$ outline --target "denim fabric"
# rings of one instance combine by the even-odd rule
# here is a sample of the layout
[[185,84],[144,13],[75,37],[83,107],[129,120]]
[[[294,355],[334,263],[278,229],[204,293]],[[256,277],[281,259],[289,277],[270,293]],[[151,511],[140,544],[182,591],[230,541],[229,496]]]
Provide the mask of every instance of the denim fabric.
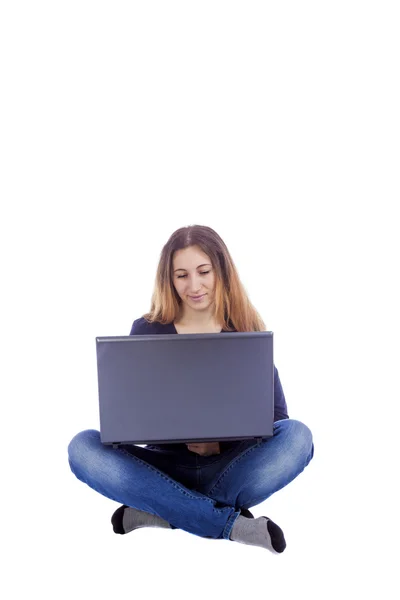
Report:
[[219,455],[201,456],[188,450],[185,445],[131,446],[127,445],[115,448],[101,444],[98,430],[86,430],[78,433],[68,445],[68,458],[71,470],[77,478],[98,492],[114,501],[160,516],[172,526],[202,537],[218,539],[228,539],[241,508],[247,509],[260,503],[289,483],[303,471],[313,457],[314,449],[312,434],[309,428],[299,420],[284,419],[274,423],[274,435],[261,441],[250,440],[225,443],[223,451]]

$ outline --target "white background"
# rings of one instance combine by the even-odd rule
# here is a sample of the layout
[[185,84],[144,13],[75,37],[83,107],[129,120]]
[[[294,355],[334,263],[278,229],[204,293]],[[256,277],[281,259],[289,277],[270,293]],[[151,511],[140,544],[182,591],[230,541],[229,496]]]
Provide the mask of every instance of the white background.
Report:
[[[117,2],[17,2],[2,2],[0,12],[1,89],[1,259],[2,270],[1,349],[2,585],[4,598],[172,598],[260,597],[321,599],[360,598],[370,592],[388,600],[398,598],[399,499],[394,488],[398,482],[399,326],[399,55],[399,20],[396,1],[276,2]],[[272,518],[284,529],[288,549],[278,557],[263,549],[221,540],[206,540],[179,530],[142,529],[122,537],[113,534],[109,518],[117,505],[79,482],[68,468],[67,443],[79,430],[99,427],[95,351],[96,335],[128,335],[133,320],[148,312],[160,250],[174,230],[191,223],[212,226],[226,242],[248,294],[275,337],[275,358],[291,417],[304,421],[314,432],[315,458],[298,478],[252,511]]]

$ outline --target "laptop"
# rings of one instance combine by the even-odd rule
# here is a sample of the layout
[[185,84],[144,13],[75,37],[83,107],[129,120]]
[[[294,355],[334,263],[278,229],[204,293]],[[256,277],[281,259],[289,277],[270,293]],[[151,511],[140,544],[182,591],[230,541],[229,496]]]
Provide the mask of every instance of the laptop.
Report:
[[165,444],[259,439],[273,436],[274,393],[273,331],[256,332],[230,332],[229,336],[218,333],[188,334],[161,334],[108,337],[96,337],[96,344],[101,442],[116,447],[121,444]]

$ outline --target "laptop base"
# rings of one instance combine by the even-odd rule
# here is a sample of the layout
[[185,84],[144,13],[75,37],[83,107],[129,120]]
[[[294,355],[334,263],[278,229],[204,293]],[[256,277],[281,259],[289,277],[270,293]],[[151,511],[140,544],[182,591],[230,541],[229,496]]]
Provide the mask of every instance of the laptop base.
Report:
[[[185,442],[181,440],[169,440],[168,442],[164,441],[152,441],[149,443],[144,441],[138,442],[103,442],[104,445],[109,445],[117,449],[119,446],[124,445],[148,444],[151,445],[166,444],[189,443],[210,443],[216,440],[198,441],[200,440]],[[254,437],[256,438],[248,437],[242,437],[238,438],[234,438],[230,439],[218,440],[219,441],[236,441],[251,440],[253,439],[259,443],[261,443],[264,437]],[[267,437],[273,437],[271,436],[264,436]]]

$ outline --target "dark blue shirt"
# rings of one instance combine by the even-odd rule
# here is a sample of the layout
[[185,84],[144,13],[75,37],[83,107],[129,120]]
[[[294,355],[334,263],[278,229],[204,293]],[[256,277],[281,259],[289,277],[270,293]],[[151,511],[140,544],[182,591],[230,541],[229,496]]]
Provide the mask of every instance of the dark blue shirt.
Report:
[[[134,321],[129,335],[141,335],[164,334],[178,334],[173,322],[165,325],[157,322],[149,323],[142,317]],[[274,364],[274,422],[280,420],[289,418],[284,394],[277,369]],[[222,330],[221,333],[230,333],[230,332]]]

